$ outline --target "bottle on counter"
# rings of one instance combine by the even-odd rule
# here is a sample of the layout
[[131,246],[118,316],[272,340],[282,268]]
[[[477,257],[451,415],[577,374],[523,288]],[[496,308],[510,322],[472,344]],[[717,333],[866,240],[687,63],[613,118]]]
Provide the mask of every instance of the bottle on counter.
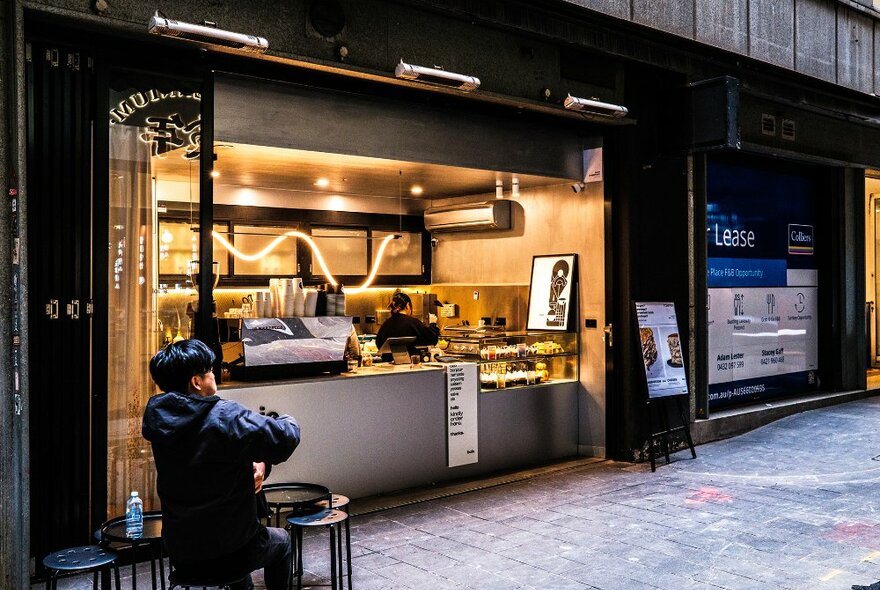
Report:
[[346,312],[345,308],[346,306],[344,288],[342,284],[340,283],[337,288],[336,301],[336,308],[335,315],[340,316],[345,316]]
[[324,285],[319,285],[317,292],[316,306],[313,316],[323,316],[327,315],[327,293],[325,290]]
[[132,491],[130,496],[126,503],[125,521],[126,523],[126,536],[130,538],[140,538],[143,533],[143,503],[139,496],[137,491]]
[[331,284],[328,284],[326,290],[326,311],[325,315],[330,316],[334,316],[338,314],[336,314],[337,302],[337,297],[338,297],[335,286]]

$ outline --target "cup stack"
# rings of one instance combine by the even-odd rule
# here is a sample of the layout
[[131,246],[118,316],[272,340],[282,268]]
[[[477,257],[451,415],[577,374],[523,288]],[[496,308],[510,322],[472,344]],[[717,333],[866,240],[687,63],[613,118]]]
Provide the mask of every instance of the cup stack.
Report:
[[304,317],[314,317],[316,312],[318,293],[317,289],[305,289],[304,306]]
[[335,316],[336,314],[337,300],[338,296],[336,292],[336,287],[331,284],[327,284],[326,289],[326,311],[325,315],[330,316]]

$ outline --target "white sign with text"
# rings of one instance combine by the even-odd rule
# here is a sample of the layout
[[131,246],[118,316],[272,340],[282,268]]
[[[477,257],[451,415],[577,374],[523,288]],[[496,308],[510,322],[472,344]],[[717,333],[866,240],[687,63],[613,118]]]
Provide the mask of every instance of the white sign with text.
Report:
[[799,286],[795,287],[745,287],[709,289],[709,384],[714,384],[818,369],[818,331],[817,314],[818,292],[817,287]]
[[478,462],[478,396],[479,390],[478,367],[476,363],[455,363],[446,366],[447,395],[447,433],[448,443],[447,447],[448,467],[455,467]]

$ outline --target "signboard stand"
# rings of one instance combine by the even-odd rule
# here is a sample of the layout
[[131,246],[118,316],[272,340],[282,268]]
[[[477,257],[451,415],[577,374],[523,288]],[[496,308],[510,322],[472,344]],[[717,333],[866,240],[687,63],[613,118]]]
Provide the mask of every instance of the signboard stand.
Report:
[[[683,432],[694,459],[696,455],[689,429],[689,420],[681,400],[689,397],[680,336],[674,302],[633,302],[636,318],[635,324],[639,335],[640,350],[643,359],[646,382],[649,435],[648,448],[652,472],[656,470],[656,454],[658,447],[662,445],[667,465],[670,461],[669,454],[670,439],[674,433]],[[675,402],[676,415],[681,424],[672,427],[669,417],[672,410],[669,399]],[[657,414],[656,420],[652,414]]]
[[[652,399],[647,400],[650,435],[648,449],[652,472],[656,472],[656,461],[657,451],[661,443],[667,466],[670,462],[670,453],[669,449],[671,436],[677,432],[683,432],[693,459],[697,458],[689,429],[689,421],[682,402],[684,396],[680,396]],[[669,417],[670,409],[668,400],[674,400],[675,402],[677,416],[680,420],[680,425],[671,427]],[[655,419],[651,416],[655,413],[659,415],[657,419],[662,430],[655,431]],[[656,410],[652,412],[652,406]]]

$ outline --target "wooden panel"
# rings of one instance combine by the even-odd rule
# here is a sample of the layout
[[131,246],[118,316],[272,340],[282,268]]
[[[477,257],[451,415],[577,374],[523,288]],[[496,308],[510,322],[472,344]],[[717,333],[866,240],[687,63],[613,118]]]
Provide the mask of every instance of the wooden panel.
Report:
[[689,38],[693,38],[694,16],[693,1],[671,0],[632,0],[633,13],[632,18],[634,22]]
[[837,17],[837,83],[844,86],[868,93],[873,90],[873,80],[874,76],[872,71],[873,57],[873,20],[869,17],[840,6]]
[[748,50],[748,0],[696,0],[696,40],[724,49],[742,54],[746,54]]
[[836,4],[830,0],[798,0],[795,13],[796,27],[796,43],[795,68],[800,72],[828,81],[834,82],[836,78],[836,36],[828,33],[836,29]]
[[794,0],[749,0],[749,28],[750,40],[749,55],[754,58],[790,69],[794,69]]

